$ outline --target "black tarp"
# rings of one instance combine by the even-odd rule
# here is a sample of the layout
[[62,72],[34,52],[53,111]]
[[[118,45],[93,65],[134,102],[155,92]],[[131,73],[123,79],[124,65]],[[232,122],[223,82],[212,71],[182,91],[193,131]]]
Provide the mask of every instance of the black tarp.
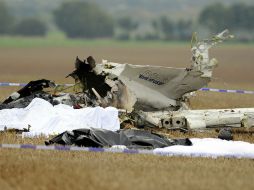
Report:
[[192,142],[188,138],[184,139],[168,139],[167,137],[154,133],[148,131],[131,129],[125,129],[114,132],[109,130],[92,128],[90,129],[79,129],[71,131],[67,131],[57,136],[50,140],[45,142],[46,145],[56,144],[67,145],[72,145],[90,147],[110,147],[114,145],[124,145],[128,148],[133,148],[137,149],[141,148],[150,149],[161,148],[176,145],[180,145],[191,146]]

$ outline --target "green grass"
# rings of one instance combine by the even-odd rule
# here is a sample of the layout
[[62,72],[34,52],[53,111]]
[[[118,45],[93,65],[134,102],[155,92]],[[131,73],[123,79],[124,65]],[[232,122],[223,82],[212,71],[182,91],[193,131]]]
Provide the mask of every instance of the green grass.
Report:
[[188,43],[184,42],[174,42],[152,41],[141,41],[143,42],[135,41],[119,41],[111,39],[70,39],[66,38],[62,39],[46,37],[45,38],[27,37],[0,37],[0,48],[23,48],[44,47],[92,47],[97,46],[104,47],[108,46],[113,47],[127,47],[125,48],[134,47],[155,47],[176,46],[184,46],[189,45]]
[[[0,48],[25,48],[48,47],[96,47],[108,47],[106,46],[115,47],[127,48],[134,47],[149,48],[159,47],[157,48],[164,47],[183,47],[181,46],[189,47],[191,42],[185,41],[163,41],[159,40],[147,41],[137,41],[133,40],[127,41],[122,41],[111,39],[74,39],[66,38],[64,34],[60,32],[53,32],[44,37],[32,37],[10,36],[0,36]],[[234,42],[228,42],[222,45],[238,46],[236,47],[243,46],[253,46],[254,42],[248,43],[242,43],[232,41]]]
[[49,35],[45,37],[32,37],[10,36],[0,36],[0,48],[24,48],[47,47],[92,47],[96,46],[97,47],[108,47],[106,46],[115,47],[129,48],[132,47],[159,47],[166,47],[175,46],[173,47],[182,46],[190,46],[190,42],[168,41],[162,41],[158,40],[154,41],[133,41],[135,40],[127,41],[122,41],[111,39],[70,39],[65,37],[62,33],[57,32],[55,33],[49,33]]
[[125,48],[134,47],[154,47],[175,46],[190,45],[186,42],[174,42],[152,41],[122,41],[111,39],[84,39],[78,38],[74,39],[66,38],[64,34],[59,32],[51,32],[53,33],[49,33],[46,37],[32,37],[10,36],[0,36],[0,48],[25,48],[48,47],[95,47],[93,46],[100,47],[108,47],[106,46],[115,47],[127,47]]

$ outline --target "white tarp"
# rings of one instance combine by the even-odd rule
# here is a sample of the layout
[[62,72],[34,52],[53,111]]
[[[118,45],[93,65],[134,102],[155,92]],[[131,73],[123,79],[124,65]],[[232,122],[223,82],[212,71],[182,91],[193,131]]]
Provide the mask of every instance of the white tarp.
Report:
[[82,128],[97,128],[106,129],[114,131],[120,129],[120,125],[118,117],[118,111],[116,108],[110,107],[105,108],[99,107],[92,108],[74,109],[70,106],[61,104],[53,106],[48,102],[42,99],[36,98],[25,108],[16,108],[10,109],[0,110],[0,131],[4,130],[5,126],[8,129],[19,129],[28,128],[28,125],[31,125],[30,132],[24,133],[25,136],[49,135],[53,135],[61,133],[67,130],[72,130]]
[[178,145],[164,148],[159,148],[154,150],[154,153],[159,154],[171,156],[177,156],[198,157],[210,157],[215,158],[219,157],[240,158],[250,158],[254,159],[254,144],[248,143],[249,142],[237,141],[230,141],[212,138],[207,138],[201,139],[197,138],[193,138],[189,140],[191,140],[193,144],[193,146],[182,146]]

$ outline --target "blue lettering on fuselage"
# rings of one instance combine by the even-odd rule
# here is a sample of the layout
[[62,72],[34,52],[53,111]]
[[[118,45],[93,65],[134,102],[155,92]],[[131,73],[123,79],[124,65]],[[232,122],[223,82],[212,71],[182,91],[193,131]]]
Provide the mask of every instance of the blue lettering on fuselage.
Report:
[[165,84],[165,83],[158,80],[150,77],[148,76],[146,76],[142,74],[141,75],[140,73],[139,78],[147,81],[153,83],[157,85],[161,85]]

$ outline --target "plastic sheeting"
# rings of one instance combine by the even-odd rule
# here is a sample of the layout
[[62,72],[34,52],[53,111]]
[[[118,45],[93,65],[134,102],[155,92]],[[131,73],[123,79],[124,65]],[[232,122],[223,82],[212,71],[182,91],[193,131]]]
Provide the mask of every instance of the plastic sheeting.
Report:
[[146,131],[128,130],[123,130],[118,134],[111,132],[105,134],[105,130],[81,130],[83,129],[70,132],[66,132],[50,140],[48,144],[58,143],[64,145],[72,145],[92,147],[108,147],[112,146],[112,153],[115,149],[121,149],[124,153],[128,148],[132,148],[136,149],[136,153],[144,153],[139,149],[148,148],[154,148],[149,154],[169,156],[203,157],[216,158],[218,157],[237,158],[250,158],[254,159],[254,144],[246,142],[240,141],[230,141],[213,138],[207,138],[199,139],[201,138],[183,139],[166,139],[162,136],[154,134],[150,134]]
[[71,145],[91,147],[110,147],[116,145],[123,145],[129,148],[140,149],[138,148],[144,149],[148,149],[161,148],[176,145],[180,145],[191,146],[192,144],[188,138],[184,139],[170,139],[165,136],[154,133],[148,132],[150,131],[131,129],[126,129],[115,132],[109,130],[101,129],[95,129],[80,129],[71,131],[67,131],[55,137],[49,141],[45,141],[46,145],[54,144],[55,143],[63,145]]
[[237,141],[230,141],[212,138],[207,138],[201,139],[197,138],[194,138],[190,139],[193,145],[188,147],[184,146],[179,146],[179,145],[168,147],[155,149],[153,153],[158,154],[170,156],[177,156],[198,157],[210,157],[215,158],[219,157],[240,158],[254,158],[254,144],[248,143],[249,142]]
[[31,125],[30,132],[23,133],[24,136],[29,136],[31,137],[41,135],[55,135],[63,132],[67,130],[72,130],[82,128],[97,128],[106,129],[114,131],[118,130],[120,127],[120,123],[118,117],[118,109],[111,107],[104,108],[100,107],[91,108],[75,109],[67,105],[60,104],[56,106],[53,106],[48,102],[42,99],[36,98],[25,108],[17,108],[0,110],[0,130],[9,129],[21,129],[28,128],[28,125]]

